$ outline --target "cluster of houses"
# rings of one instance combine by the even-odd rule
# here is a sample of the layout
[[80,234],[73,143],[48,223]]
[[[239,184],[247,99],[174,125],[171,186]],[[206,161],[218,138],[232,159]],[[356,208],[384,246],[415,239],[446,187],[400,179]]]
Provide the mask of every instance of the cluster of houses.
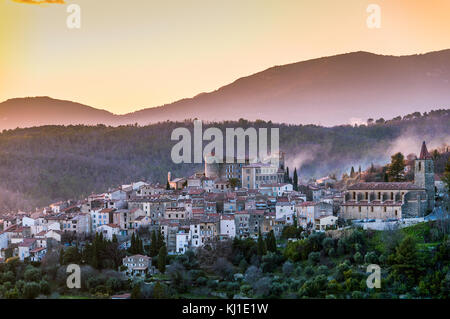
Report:
[[[59,245],[65,232],[83,236],[102,233],[104,238],[111,240],[115,236],[123,243],[142,227],[162,232],[169,253],[183,253],[188,249],[200,247],[209,241],[231,238],[255,238],[273,231],[276,237],[280,235],[284,227],[295,224],[306,229],[321,231],[336,227],[338,218],[351,219],[375,218],[380,219],[402,218],[402,212],[421,212],[432,203],[433,191],[430,186],[433,169],[431,159],[424,143],[420,157],[416,161],[416,183],[359,183],[341,190],[330,187],[329,178],[310,184],[301,185],[296,192],[293,185],[284,182],[284,159],[275,167],[267,163],[217,164],[213,167],[209,164],[205,164],[205,170],[189,177],[172,179],[168,173],[168,185],[153,184],[142,181],[122,186],[101,194],[94,194],[79,202],[59,202],[32,213],[0,214],[0,261],[12,256],[17,256],[22,260],[28,258],[33,261],[40,261],[51,245]],[[124,265],[137,265],[142,268],[149,264],[148,258],[135,256],[124,259]],[[231,185],[231,179],[239,180],[240,185]]]

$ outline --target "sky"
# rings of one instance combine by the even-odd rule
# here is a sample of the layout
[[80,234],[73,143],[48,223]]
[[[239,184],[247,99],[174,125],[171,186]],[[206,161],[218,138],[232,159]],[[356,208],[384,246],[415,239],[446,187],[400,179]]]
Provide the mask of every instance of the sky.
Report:
[[[450,48],[450,0],[272,0],[163,0],[0,0],[0,101],[15,97],[44,96],[75,101],[118,114],[123,114],[147,107],[158,106],[201,93],[212,91],[237,79],[274,66],[320,57],[360,50],[389,55],[404,55],[422,53]],[[368,28],[366,21],[370,14],[366,10],[369,4],[377,4],[381,9],[381,28]],[[77,4],[81,10],[81,24],[79,29],[67,27],[68,5]]]

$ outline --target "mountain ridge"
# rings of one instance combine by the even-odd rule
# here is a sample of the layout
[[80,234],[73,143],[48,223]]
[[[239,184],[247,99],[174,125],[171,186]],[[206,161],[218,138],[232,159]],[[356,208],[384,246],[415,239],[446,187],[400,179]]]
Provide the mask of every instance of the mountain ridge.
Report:
[[[186,98],[170,103],[120,115],[79,103],[45,97],[10,99],[0,104],[0,129],[46,125],[71,124],[102,124],[115,126],[136,123],[143,125],[169,120],[177,121],[192,118],[198,118],[209,121],[234,120],[241,117],[250,120],[259,119],[291,124],[318,124],[329,126],[349,123],[352,118],[365,121],[369,117],[378,117],[391,118],[399,114],[450,107],[450,49],[419,54],[398,56],[377,54],[364,51],[345,53],[282,65],[273,66],[262,71],[239,78],[228,84],[209,92],[202,92],[190,98]],[[32,101],[35,112],[30,114],[30,107],[23,107]],[[43,99],[47,101],[51,107],[42,106]],[[61,103],[58,109],[55,103]],[[78,110],[72,108],[78,105]]]

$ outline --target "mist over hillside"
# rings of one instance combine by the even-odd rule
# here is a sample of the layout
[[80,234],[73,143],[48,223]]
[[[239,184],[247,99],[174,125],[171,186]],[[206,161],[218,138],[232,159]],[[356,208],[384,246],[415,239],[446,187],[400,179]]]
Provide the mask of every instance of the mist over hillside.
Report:
[[[193,127],[192,120],[182,122],[166,122],[141,127],[133,125],[116,127],[102,125],[92,126],[46,126],[23,129],[5,130],[0,135],[0,209],[30,209],[36,206],[45,205],[57,200],[81,198],[92,192],[103,192],[112,187],[138,180],[165,183],[167,172],[171,171],[173,177],[186,176],[204,168],[201,164],[174,164],[170,158],[171,149],[177,142],[171,140],[171,133],[175,128],[186,127],[192,131]],[[394,152],[418,153],[422,141],[426,140],[430,150],[450,144],[450,110],[440,110],[423,114],[417,113],[377,124],[358,126],[337,126],[329,128],[313,125],[289,125],[263,121],[251,122],[244,120],[215,123],[203,123],[203,129],[214,126],[225,132],[225,128],[240,127],[270,128],[278,127],[280,131],[280,149],[286,153],[287,164],[293,173],[293,168],[298,167],[300,180],[314,177],[318,178],[331,173],[339,175],[350,170],[351,166],[366,168],[371,164],[386,164]]]

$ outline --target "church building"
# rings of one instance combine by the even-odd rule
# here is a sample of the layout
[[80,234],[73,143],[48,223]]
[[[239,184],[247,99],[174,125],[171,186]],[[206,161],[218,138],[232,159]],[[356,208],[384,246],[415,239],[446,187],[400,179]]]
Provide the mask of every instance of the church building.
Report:
[[355,184],[348,187],[341,208],[340,216],[345,219],[395,219],[417,217],[423,217],[432,211],[434,207],[435,190],[434,181],[434,167],[433,160],[427,149],[425,142],[423,142],[420,155],[415,161],[414,170],[414,183],[410,182],[364,182]]

